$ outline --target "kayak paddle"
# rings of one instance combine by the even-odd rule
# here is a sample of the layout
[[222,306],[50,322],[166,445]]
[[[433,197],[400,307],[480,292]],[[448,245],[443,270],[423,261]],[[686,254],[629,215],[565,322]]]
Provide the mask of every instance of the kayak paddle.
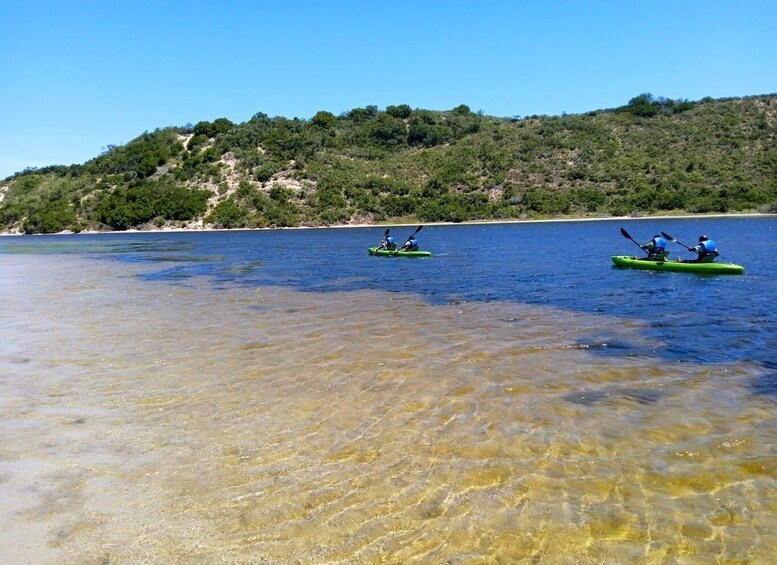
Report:
[[[661,233],[663,237],[672,242],[680,245],[686,249],[691,252],[698,253],[695,249],[684,244],[675,239],[668,234],[662,231]],[[724,260],[730,260],[722,255],[718,254],[716,256]]]
[[384,235],[381,241],[378,246],[378,249],[380,249],[383,244],[386,243],[387,243],[387,239],[389,235],[390,231],[390,229],[386,229],[384,233]]
[[397,250],[392,255],[396,255],[407,242],[409,242],[412,237],[422,230],[423,226],[424,225],[419,225],[416,229],[407,239],[404,245],[402,246],[397,248]]
[[661,233],[663,237],[672,242],[680,245],[684,247],[689,251],[693,251],[693,248],[689,247],[686,245],[678,241],[674,238],[665,232],[662,231]]
[[638,247],[644,251],[645,251],[642,247],[625,229],[621,227],[620,230],[622,234],[625,238],[629,239],[635,243]]

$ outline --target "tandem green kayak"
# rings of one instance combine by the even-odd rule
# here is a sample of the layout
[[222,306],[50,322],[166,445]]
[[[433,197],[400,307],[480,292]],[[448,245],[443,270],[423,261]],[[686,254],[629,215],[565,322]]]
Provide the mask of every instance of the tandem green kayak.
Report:
[[379,249],[376,247],[368,248],[368,255],[387,256],[410,257],[430,257],[432,254],[428,251],[400,251],[383,249]]
[[672,260],[660,261],[649,260],[632,256],[612,256],[611,258],[614,264],[619,267],[646,270],[665,271],[702,273],[709,274],[744,274],[744,267],[736,264],[728,263],[717,263],[711,262],[707,263],[674,261]]

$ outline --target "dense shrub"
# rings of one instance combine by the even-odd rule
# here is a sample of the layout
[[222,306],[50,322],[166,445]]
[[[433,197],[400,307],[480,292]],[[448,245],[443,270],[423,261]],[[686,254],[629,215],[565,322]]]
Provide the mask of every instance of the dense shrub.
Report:
[[205,219],[206,222],[213,225],[217,228],[221,228],[225,229],[246,227],[248,224],[248,210],[238,204],[233,199],[229,199],[220,202]]
[[199,122],[193,127],[192,132],[195,136],[203,136],[207,138],[213,138],[220,134],[226,133],[227,132],[234,127],[234,123],[226,118],[218,118],[212,122],[204,121]]
[[402,120],[391,116],[387,114],[382,114],[373,123],[370,130],[370,135],[375,142],[384,147],[395,148],[405,145],[408,137],[407,126]]
[[56,200],[47,200],[39,207],[31,213],[23,223],[23,231],[28,234],[45,233],[55,233],[66,230],[71,230],[78,231],[76,214],[71,204],[66,199],[58,199]]
[[139,182],[130,186],[116,188],[101,199],[95,210],[96,219],[114,230],[124,230],[134,227],[138,227],[158,217],[164,220],[190,220],[206,212],[207,201],[211,193],[205,190],[191,190],[163,182]]
[[332,113],[325,111],[318,111],[311,121],[314,125],[320,128],[325,129],[329,129],[335,126],[337,122],[337,118]]
[[408,134],[408,144],[426,147],[432,147],[446,143],[453,137],[453,133],[450,127],[443,125],[432,125],[422,122],[410,126]]
[[373,118],[378,115],[378,110],[377,106],[371,105],[362,108],[355,108],[350,111],[347,115],[348,119],[352,120],[356,122],[362,122]]
[[145,133],[134,140],[123,146],[111,146],[111,149],[102,155],[86,163],[83,168],[86,173],[98,175],[112,174],[133,173],[133,177],[143,178],[152,175],[159,166],[178,156],[183,149],[178,137],[181,130],[177,128],[170,128],[163,130],[158,130],[152,133]]
[[186,147],[191,153],[196,151],[208,142],[208,136],[204,134],[194,134],[189,140]]
[[386,107],[386,113],[393,117],[401,119],[406,119],[411,115],[412,111],[411,107],[406,104],[401,104],[396,106],[392,105]]

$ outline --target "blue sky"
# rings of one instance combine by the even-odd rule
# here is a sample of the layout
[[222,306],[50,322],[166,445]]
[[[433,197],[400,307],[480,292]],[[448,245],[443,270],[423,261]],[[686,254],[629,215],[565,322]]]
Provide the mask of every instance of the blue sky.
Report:
[[735,97],[777,92],[777,3],[773,0],[707,1],[414,1],[163,1],[8,1],[0,2],[0,179],[30,166],[82,163],[96,156],[109,144],[122,145],[147,130],[225,117],[240,124],[259,111],[274,116],[309,118],[322,109],[338,114],[358,106],[408,104],[414,108],[446,110],[461,104],[493,116],[576,113],[622,105],[641,92],[676,99]]

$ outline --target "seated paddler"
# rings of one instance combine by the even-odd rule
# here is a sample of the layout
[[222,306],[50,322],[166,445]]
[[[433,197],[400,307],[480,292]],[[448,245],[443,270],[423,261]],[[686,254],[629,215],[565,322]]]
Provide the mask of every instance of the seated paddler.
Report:
[[648,252],[647,260],[660,261],[666,260],[669,254],[666,250],[667,242],[661,235],[654,235],[652,239],[647,243],[639,247]]
[[390,250],[396,250],[396,244],[393,236],[387,234],[381,241],[377,249]]
[[399,251],[419,251],[419,246],[418,242],[414,236],[411,236],[402,246]]
[[705,235],[701,235],[699,238],[699,243],[694,247],[689,249],[689,251],[697,253],[697,258],[692,261],[704,263],[714,262],[715,257],[719,256],[716,243]]

